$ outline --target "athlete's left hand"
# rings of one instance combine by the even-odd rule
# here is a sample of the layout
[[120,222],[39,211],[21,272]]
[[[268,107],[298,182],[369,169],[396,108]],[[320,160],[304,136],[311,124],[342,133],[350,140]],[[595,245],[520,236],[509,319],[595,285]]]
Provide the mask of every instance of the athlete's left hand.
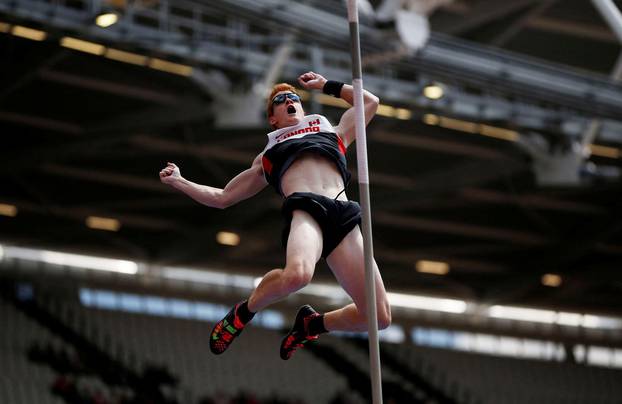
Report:
[[303,88],[308,89],[314,89],[319,90],[323,89],[324,85],[327,81],[322,75],[310,71],[303,74],[298,77],[298,81]]

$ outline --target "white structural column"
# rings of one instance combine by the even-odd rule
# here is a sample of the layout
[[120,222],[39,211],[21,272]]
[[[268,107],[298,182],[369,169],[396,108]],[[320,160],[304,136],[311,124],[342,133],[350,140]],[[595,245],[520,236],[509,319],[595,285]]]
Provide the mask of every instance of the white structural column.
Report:
[[612,0],[592,0],[593,3],[607,22],[615,34],[618,39],[618,41],[622,43],[622,15],[620,11]]
[[[612,0],[592,0],[594,5],[605,19],[616,36],[620,44],[622,44],[622,14]],[[599,119],[593,119],[588,126],[588,127],[582,138],[581,144],[584,155],[589,156],[590,152],[588,148],[596,138],[602,126],[602,121]],[[622,81],[622,52],[621,52],[610,75],[611,79],[617,82]]]
[[358,21],[357,0],[348,0],[348,17],[350,28],[351,51],[354,94],[355,122],[359,185],[362,211],[362,230],[364,241],[364,247],[366,282],[367,313],[370,359],[370,372],[372,387],[372,404],[382,404],[382,384],[378,334],[375,282],[375,272],[373,266],[373,250],[369,188],[369,181],[367,159],[366,134],[364,113],[360,39]]

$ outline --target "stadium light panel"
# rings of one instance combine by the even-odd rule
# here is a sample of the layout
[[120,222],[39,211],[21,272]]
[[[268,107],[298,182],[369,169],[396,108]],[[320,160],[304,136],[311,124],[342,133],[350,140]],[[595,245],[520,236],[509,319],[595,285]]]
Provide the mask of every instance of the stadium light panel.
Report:
[[556,274],[552,274],[548,273],[541,276],[541,283],[546,286],[551,287],[559,287],[562,283],[562,277]]
[[479,132],[477,123],[456,119],[445,117],[440,117],[440,121],[439,125],[444,128],[471,133],[477,133]]
[[197,269],[174,267],[164,267],[161,274],[164,278],[215,285],[220,286],[231,286],[239,288],[251,290],[254,285],[254,279],[252,276],[231,274],[221,272]]
[[116,219],[93,216],[89,216],[86,220],[87,227],[94,229],[100,230],[111,231],[115,232],[119,230],[121,226],[121,222]]
[[104,56],[109,59],[110,59],[130,64],[138,65],[142,66],[146,65],[148,58],[145,56],[129,52],[127,52],[112,48],[108,48]]
[[18,211],[17,207],[13,205],[9,204],[4,204],[0,203],[0,215],[5,216],[11,217],[15,217],[17,215]]
[[413,114],[411,113],[413,112],[408,109],[402,108],[396,108],[395,111],[395,116],[397,119],[404,120],[409,120],[411,119]]
[[153,58],[149,60],[148,66],[154,69],[162,71],[187,77],[192,75],[193,69],[191,66],[175,63],[160,59],[156,58]]
[[14,25],[12,29],[12,35],[36,41],[43,41],[48,37],[46,32],[18,25]]
[[[18,259],[68,267],[120,273],[133,275],[138,273],[138,263],[131,261],[19,247],[0,245],[0,259]],[[483,314],[489,317],[532,322],[554,324],[565,326],[618,330],[622,329],[622,318],[609,317],[591,314],[561,312],[539,309],[496,305],[488,308]],[[252,276],[232,274],[223,271],[195,269],[176,267],[162,267],[153,273],[163,278],[168,279],[209,284],[251,290],[256,287],[260,279]],[[389,304],[394,307],[460,314],[466,312],[469,306],[476,304],[461,300],[397,293],[388,293]],[[314,283],[296,293],[332,298],[331,303],[341,303],[348,298],[343,289],[337,285]]]
[[536,309],[496,305],[491,307],[490,306],[488,313],[490,317],[501,318],[522,321],[545,323],[553,324],[556,319],[556,315],[555,311]]
[[449,272],[450,268],[448,263],[444,262],[424,260],[421,260],[416,262],[415,266],[417,271],[423,273],[433,274],[440,275],[445,275]]
[[396,109],[393,107],[388,105],[382,104],[380,104],[377,109],[376,113],[381,116],[390,117],[395,117],[396,115]]
[[221,231],[216,234],[216,239],[219,244],[230,246],[235,246],[239,245],[240,241],[240,237],[238,234],[231,232],[225,231]]
[[589,314],[585,314],[582,321],[581,325],[586,328],[611,329],[622,329],[622,319],[602,316],[593,315]]
[[622,157],[622,150],[617,148],[599,145],[593,144],[588,146],[591,154],[596,156],[616,159]]
[[397,293],[388,293],[388,296],[391,306],[397,306],[405,308],[425,310],[448,312],[449,313],[465,313],[468,304],[465,301],[459,300],[430,297]]
[[106,50],[105,46],[95,43],[71,37],[63,37],[61,40],[61,46],[78,51],[96,55],[100,56],[104,54]]
[[5,257],[10,258],[15,258],[29,261],[42,262],[55,265],[95,270],[128,274],[136,274],[138,271],[138,266],[135,262],[131,261],[91,256],[60,252],[17,247],[10,246],[6,246],[4,250]]
[[583,321],[583,315],[576,313],[558,312],[556,323],[560,325],[577,327],[582,325]]
[[430,125],[437,125],[440,123],[440,119],[438,115],[432,114],[425,114],[422,119],[425,124]]
[[479,133],[482,135],[499,139],[511,141],[517,141],[519,137],[519,133],[515,131],[507,129],[492,126],[483,124],[481,124]]

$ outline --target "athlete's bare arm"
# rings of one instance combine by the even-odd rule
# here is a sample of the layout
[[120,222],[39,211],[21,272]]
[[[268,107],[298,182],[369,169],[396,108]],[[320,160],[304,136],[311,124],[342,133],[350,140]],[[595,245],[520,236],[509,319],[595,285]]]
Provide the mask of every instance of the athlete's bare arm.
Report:
[[261,153],[254,160],[250,168],[242,172],[235,177],[222,189],[199,184],[189,181],[182,177],[179,168],[174,164],[169,162],[167,166],[160,171],[160,178],[162,182],[171,186],[183,192],[198,202],[210,207],[223,209],[253,196],[266,187],[267,183],[263,175],[261,163]]
[[[355,139],[355,109],[351,107],[343,114],[338,125],[335,129],[347,148]],[[313,89],[322,90],[327,80],[322,76],[313,72],[308,72],[301,75],[298,79],[299,83],[306,89]],[[363,95],[365,119],[366,126],[375,115],[379,104],[379,98],[367,90],[363,90]],[[354,91],[353,86],[346,84],[342,87],[340,97],[353,106]]]

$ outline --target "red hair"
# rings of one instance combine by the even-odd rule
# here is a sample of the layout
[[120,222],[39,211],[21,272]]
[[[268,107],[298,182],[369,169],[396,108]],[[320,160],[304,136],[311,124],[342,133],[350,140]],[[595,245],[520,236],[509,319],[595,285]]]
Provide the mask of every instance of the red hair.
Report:
[[273,112],[273,105],[272,100],[276,94],[282,91],[289,91],[293,93],[297,94],[295,87],[287,83],[280,83],[273,86],[271,93],[267,101],[267,108],[266,112],[268,117],[272,116]]

